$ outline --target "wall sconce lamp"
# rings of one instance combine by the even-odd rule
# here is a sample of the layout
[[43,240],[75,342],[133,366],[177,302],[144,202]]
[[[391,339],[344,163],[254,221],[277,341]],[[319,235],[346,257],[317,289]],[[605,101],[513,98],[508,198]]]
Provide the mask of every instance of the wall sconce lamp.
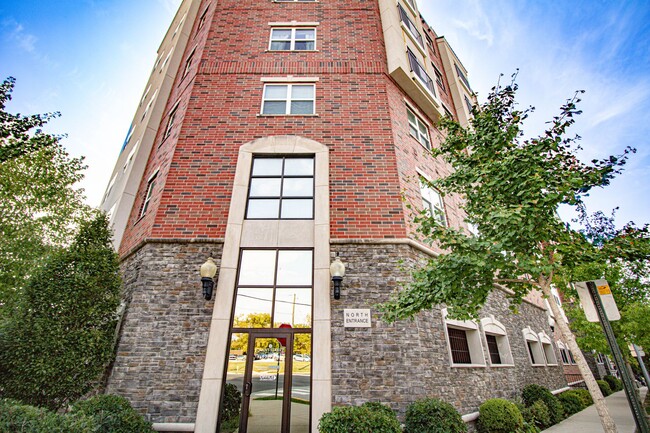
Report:
[[341,261],[338,255],[331,264],[330,267],[330,272],[334,286],[334,299],[340,299],[341,285],[343,278],[345,275],[345,265]]
[[201,265],[200,270],[201,279],[202,283],[203,295],[204,299],[211,300],[214,286],[214,281],[213,279],[216,274],[217,270],[217,266],[212,257],[209,257],[204,264]]

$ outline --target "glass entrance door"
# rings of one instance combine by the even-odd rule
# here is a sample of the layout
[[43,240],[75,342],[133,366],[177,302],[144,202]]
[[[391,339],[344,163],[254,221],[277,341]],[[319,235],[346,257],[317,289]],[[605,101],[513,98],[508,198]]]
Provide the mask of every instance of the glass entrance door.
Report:
[[233,333],[228,357],[226,383],[220,413],[220,433],[309,433],[311,373],[311,334],[276,331],[250,331],[239,333]]

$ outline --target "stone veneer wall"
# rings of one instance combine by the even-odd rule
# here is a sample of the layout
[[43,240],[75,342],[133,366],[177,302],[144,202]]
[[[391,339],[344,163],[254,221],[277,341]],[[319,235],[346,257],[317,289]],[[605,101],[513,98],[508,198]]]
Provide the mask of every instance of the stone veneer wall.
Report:
[[213,301],[205,301],[202,296],[199,272],[199,267],[211,255],[219,265],[222,248],[222,243],[202,242],[198,243],[183,241],[162,243],[154,242],[147,243],[123,260],[121,265],[127,306],[122,323],[116,357],[107,383],[106,392],[124,396],[152,422],[194,422],[196,414],[208,336],[213,306]]
[[[338,253],[347,266],[341,299],[332,303],[332,392],[334,405],[356,405],[368,401],[380,401],[389,404],[402,415],[409,403],[424,397],[438,397],[452,404],[463,414],[474,412],[482,402],[490,398],[515,398],[526,384],[536,383],[554,390],[566,387],[562,366],[532,367],[521,330],[529,325],[536,333],[543,331],[552,336],[545,311],[524,302],[519,308],[519,314],[513,314],[508,308],[508,302],[503,292],[495,291],[484,308],[485,316],[492,315],[506,326],[515,367],[451,368],[442,316],[440,308],[420,313],[413,321],[403,321],[390,325],[383,323],[375,305],[383,301],[408,278],[408,267],[427,257],[407,244],[384,244],[346,243],[334,242],[331,254]],[[372,308],[372,328],[343,328],[343,312],[344,308]],[[484,355],[488,353],[483,336]],[[556,348],[557,359],[561,358]]]

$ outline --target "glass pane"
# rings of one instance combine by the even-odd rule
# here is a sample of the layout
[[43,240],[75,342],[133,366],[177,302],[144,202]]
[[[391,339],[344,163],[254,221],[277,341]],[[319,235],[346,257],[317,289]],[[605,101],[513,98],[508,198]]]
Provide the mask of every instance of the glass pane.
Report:
[[287,85],[266,85],[264,93],[264,99],[287,99]]
[[293,328],[310,328],[312,312],[311,304],[312,300],[312,290],[309,288],[301,288],[299,289],[277,289],[276,294],[274,316],[274,327],[279,327],[283,324],[289,324]]
[[309,433],[309,416],[310,402],[311,380],[311,334],[294,334],[292,378],[291,403],[291,414],[290,429],[291,433]]
[[314,85],[294,85],[292,88],[292,100],[296,100],[313,99],[314,97]]
[[295,50],[313,50],[315,49],[315,45],[313,41],[296,41],[295,44]]
[[419,129],[422,134],[426,136],[427,135],[428,135],[427,127],[424,124],[420,123],[419,124]]
[[416,138],[418,137],[418,130],[411,124],[409,124],[410,134]]
[[296,175],[313,175],[314,167],[314,160],[311,158],[287,158],[285,162],[284,174],[287,176]]
[[282,202],[281,218],[288,219],[309,219],[313,218],[313,199],[284,199]]
[[252,392],[250,398],[247,433],[280,433],[282,425],[282,409],[285,372],[285,360],[286,348],[279,344],[277,339],[265,338],[257,338],[255,341],[253,369],[252,374]]
[[262,114],[286,114],[286,101],[277,101],[273,102],[265,101],[263,107]]
[[313,29],[296,29],[296,33],[295,38],[297,40],[314,40],[315,38],[315,30]]
[[314,114],[313,101],[292,101],[291,106],[291,114]]
[[243,250],[240,266],[239,285],[249,285],[253,286],[266,285],[272,286],[274,282],[276,251],[272,250]]
[[280,196],[281,186],[281,179],[277,178],[255,178],[251,180],[250,193],[250,197],[261,197],[265,196],[278,197]]
[[299,196],[306,197],[313,197],[313,178],[284,178],[283,194],[282,192],[283,197],[295,197]]
[[252,219],[252,218],[263,219],[277,219],[279,211],[279,199],[250,199],[248,203],[247,218]]
[[271,50],[290,50],[291,44],[290,42],[282,42],[274,41],[272,42],[271,43]]
[[272,35],[271,39],[274,40],[290,40],[291,38],[291,29],[273,29],[272,31]]
[[312,286],[312,250],[280,250],[278,257],[278,268],[277,285]]
[[[222,404],[219,415],[221,422],[219,433],[236,433],[239,429],[239,422],[242,398],[244,373],[248,340],[248,334],[240,333],[231,335],[231,341],[228,353],[226,384],[224,389],[227,393],[229,401],[235,404],[229,404],[224,407],[225,398],[221,398]],[[239,402],[239,407],[235,409],[238,405]]]
[[252,173],[254,176],[258,176],[275,175],[280,176],[282,173],[282,158],[255,158],[253,162],[253,168]]
[[238,328],[271,328],[271,317],[273,294],[273,288],[238,288],[237,295],[233,327]]

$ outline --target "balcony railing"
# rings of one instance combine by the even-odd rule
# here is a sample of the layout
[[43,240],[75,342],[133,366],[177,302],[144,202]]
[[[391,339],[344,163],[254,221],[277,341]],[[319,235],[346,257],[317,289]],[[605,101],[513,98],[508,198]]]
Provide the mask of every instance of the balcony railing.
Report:
[[410,49],[407,49],[411,69],[429,91],[434,97],[436,96],[434,82],[426,72],[423,66],[419,62],[417,58]]
[[421,35],[414,23],[409,19],[408,12],[398,3],[399,14],[400,13],[401,20],[408,29],[412,36],[417,40],[421,47],[424,47],[423,40]]

